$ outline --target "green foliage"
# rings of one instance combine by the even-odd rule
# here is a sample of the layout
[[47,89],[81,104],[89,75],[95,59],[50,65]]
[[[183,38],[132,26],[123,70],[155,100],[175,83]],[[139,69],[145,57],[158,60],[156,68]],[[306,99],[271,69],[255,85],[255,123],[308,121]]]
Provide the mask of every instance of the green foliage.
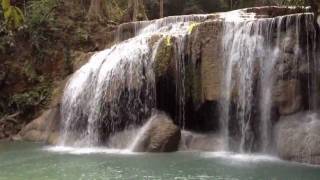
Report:
[[38,59],[44,59],[46,55],[45,47],[50,45],[51,42],[50,37],[50,31],[55,25],[54,13],[54,9],[58,6],[58,1],[56,0],[32,0],[28,2],[27,11],[27,21],[26,19],[29,35],[30,33],[30,40],[35,54],[37,55]]
[[51,85],[48,83],[44,83],[43,85],[37,86],[30,90],[25,92],[16,94],[10,97],[9,102],[9,108],[15,111],[21,112],[24,113],[29,113],[29,111],[31,111],[35,108],[39,107],[43,107],[47,105],[50,98],[51,92]]
[[39,26],[43,24],[48,24],[53,23],[54,20],[53,11],[57,6],[58,5],[58,1],[56,0],[33,0],[28,3],[27,11],[28,11],[27,17],[28,19],[28,25],[30,25],[33,27]]
[[303,6],[307,4],[308,3],[304,0],[278,0],[277,3],[278,1],[277,5],[281,5],[292,6]]
[[1,3],[2,8],[5,21],[4,22],[5,25],[7,29],[14,30],[22,26],[24,22],[24,16],[21,10],[17,7],[10,4],[10,0],[2,0]]
[[122,6],[121,2],[117,2],[117,0],[108,0],[106,3],[107,8],[107,12],[110,20],[116,22],[120,21],[123,16],[125,12],[124,8]]

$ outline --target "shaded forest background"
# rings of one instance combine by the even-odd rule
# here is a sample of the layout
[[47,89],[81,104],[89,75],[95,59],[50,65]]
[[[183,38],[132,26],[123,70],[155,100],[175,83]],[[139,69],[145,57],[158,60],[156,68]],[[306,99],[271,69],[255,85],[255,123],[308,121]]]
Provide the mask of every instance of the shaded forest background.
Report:
[[[313,0],[198,0],[79,0],[0,0],[1,4],[0,9],[0,122],[12,119],[22,126],[40,114],[49,104],[56,85],[62,81],[74,71],[74,61],[79,55],[103,49],[112,43],[114,39],[114,32],[119,24],[132,21],[154,19],[164,16],[188,14],[210,13],[247,7],[267,5],[311,5],[316,13],[318,2]],[[159,7],[163,4],[163,9]]]

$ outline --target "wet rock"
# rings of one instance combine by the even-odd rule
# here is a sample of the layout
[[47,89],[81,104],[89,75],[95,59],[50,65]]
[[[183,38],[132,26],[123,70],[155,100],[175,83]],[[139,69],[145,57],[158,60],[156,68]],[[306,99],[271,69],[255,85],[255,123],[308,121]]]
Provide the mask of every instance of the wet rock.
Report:
[[288,116],[282,116],[279,121],[275,128],[275,133],[276,149],[280,157],[286,160],[296,161],[299,162],[316,164],[320,164],[320,117],[318,112],[301,112],[296,114]]
[[151,124],[150,124],[135,148],[134,151],[139,152],[171,152],[176,151],[178,150],[181,136],[181,132],[179,127],[176,126],[173,122],[167,115],[163,114],[156,114],[150,118]]
[[281,80],[277,81],[273,92],[274,92],[273,96],[275,103],[278,108],[281,115],[285,115],[294,113],[300,110],[302,106],[302,97],[300,91],[300,81],[296,79],[292,79],[290,80]]
[[[157,52],[155,58],[154,67],[153,67],[155,74],[156,77],[159,77],[164,76],[169,73],[174,74],[174,72],[172,72],[172,66],[174,66],[174,55],[173,38],[169,36],[165,36],[159,43],[157,48]],[[169,71],[170,69],[171,66],[171,71]]]
[[169,36],[162,37],[162,38],[159,42],[155,44],[157,52],[156,53],[153,68],[155,75],[157,104],[157,109],[158,109],[167,113],[172,117],[176,117],[176,104],[177,94],[172,92],[177,92],[177,81],[178,83],[177,74],[176,59],[174,45],[175,47],[175,39]]
[[192,63],[194,64],[195,73],[199,73],[194,75],[200,77],[194,80],[199,84],[194,84],[194,92],[198,94],[200,102],[218,100],[221,94],[221,76],[223,68],[222,65],[223,59],[221,45],[221,40],[223,28],[222,23],[218,21],[211,21],[213,22],[203,23],[199,24],[191,34],[189,47],[190,47]]
[[60,113],[59,107],[55,107],[46,111],[40,116],[24,127],[14,139],[19,139],[29,141],[43,142],[54,143],[54,144],[58,142],[59,129]]
[[311,12],[311,9],[309,8],[307,9],[303,7],[289,8],[282,6],[284,7],[274,6],[262,6],[264,7],[259,7],[247,8],[246,10],[248,13],[253,12],[257,14],[259,16],[264,16],[273,17],[286,15],[290,14],[299,13]]

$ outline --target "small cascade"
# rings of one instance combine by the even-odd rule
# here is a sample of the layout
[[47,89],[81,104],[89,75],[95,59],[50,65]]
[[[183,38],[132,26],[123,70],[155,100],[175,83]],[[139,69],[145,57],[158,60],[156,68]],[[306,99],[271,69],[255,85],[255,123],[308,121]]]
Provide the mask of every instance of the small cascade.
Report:
[[147,121],[148,122],[144,124],[140,129],[135,137],[133,141],[129,146],[127,149],[132,152],[136,150],[135,149],[139,148],[137,147],[139,144],[141,140],[144,136],[146,132],[149,128],[152,123],[153,120],[155,120],[151,118],[151,119]]
[[196,21],[203,21],[208,17],[205,15],[190,15],[164,18],[159,20],[124,24],[119,27],[118,34],[118,41],[120,42],[109,49],[99,52],[92,56],[88,63],[76,72],[69,81],[65,89],[61,107],[62,125],[62,130],[61,145],[88,146],[94,146],[107,144],[108,137],[117,131],[124,129],[130,125],[140,125],[151,115],[151,110],[155,108],[156,102],[155,74],[153,68],[156,55],[159,47],[159,43],[168,39],[173,39],[174,52],[176,55],[178,84],[176,83],[177,88],[178,116],[181,124],[183,124],[184,118],[184,57],[185,40],[189,32],[190,24]]
[[[312,24],[313,20],[313,14],[308,13],[289,15],[272,18],[256,18],[253,16],[244,16],[236,11],[229,14],[233,17],[238,16],[235,21],[226,13],[221,16],[224,21],[224,36],[222,41],[224,61],[224,72],[222,81],[224,90],[222,94],[220,120],[225,143],[225,149],[242,152],[258,151],[265,152],[270,152],[272,148],[272,111],[275,101],[275,97],[278,92],[274,92],[276,83],[289,77],[297,79],[299,68],[301,68],[298,62],[305,58],[309,67],[306,73],[311,75],[306,79],[313,82],[308,82],[309,109],[314,108],[316,99],[315,94],[317,78],[315,76],[315,69],[309,66],[316,65],[315,36],[315,31]],[[286,72],[285,61],[290,61],[293,70]],[[306,42],[302,42],[301,38],[302,32],[307,34]],[[285,52],[290,48],[285,46],[292,46],[293,52]],[[306,58],[301,53],[302,51],[307,52]],[[259,145],[254,144],[259,140]],[[306,45],[304,50],[302,44]],[[289,54],[292,59],[288,59]]]

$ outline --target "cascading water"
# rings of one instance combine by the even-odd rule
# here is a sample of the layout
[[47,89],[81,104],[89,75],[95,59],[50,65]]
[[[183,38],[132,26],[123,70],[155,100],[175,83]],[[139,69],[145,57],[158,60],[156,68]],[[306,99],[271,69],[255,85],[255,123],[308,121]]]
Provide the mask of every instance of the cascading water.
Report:
[[[128,24],[120,26],[118,36],[118,40],[122,40],[131,36],[132,38],[124,41],[106,50],[99,52],[92,56],[88,63],[85,65],[72,76],[65,89],[61,107],[62,123],[62,130],[61,145],[89,146],[96,146],[106,143],[108,137],[117,130],[130,125],[137,125],[143,123],[147,118],[156,104],[155,87],[155,74],[153,68],[155,56],[159,48],[159,42],[164,41],[170,36],[174,38],[175,53],[177,57],[178,75],[181,80],[177,84],[178,94],[178,106],[184,107],[183,85],[184,81],[183,75],[184,70],[183,63],[185,39],[189,32],[189,27],[192,22],[197,21],[202,21],[206,19],[206,15],[193,15],[189,16],[183,16],[171,17],[159,20],[146,22],[138,22],[133,24],[134,28],[133,34],[125,37],[121,36],[121,32]],[[184,114],[183,109],[179,109],[179,119],[183,120]],[[157,43],[152,43],[153,39],[156,39]]]
[[[281,76],[276,71],[276,66],[280,64],[285,55],[284,43],[286,39],[294,45],[292,59],[288,59],[299,69],[298,58],[302,59],[301,50],[301,32],[303,28],[306,33],[312,33],[310,41],[304,42],[307,46],[306,48],[308,65],[316,65],[315,52],[315,31],[312,24],[313,20],[313,14],[309,13],[290,15],[272,18],[256,18],[253,16],[245,16],[239,11],[235,11],[229,14],[228,13],[220,15],[224,20],[224,36],[222,41],[224,60],[224,72],[222,81],[224,91],[221,102],[221,112],[220,120],[225,143],[225,149],[243,152],[254,151],[270,152],[272,148],[272,108],[274,103],[274,88],[275,82],[288,76],[283,72],[285,67],[280,67],[281,71]],[[309,100],[316,99],[311,97],[314,93],[316,81],[316,77],[308,77],[309,85],[308,91]],[[297,71],[291,72],[290,76],[297,78]],[[260,143],[259,148],[253,143],[259,138]],[[237,128],[231,127],[230,122],[238,124]],[[312,73],[315,69],[308,69],[308,73]],[[259,119],[259,126],[257,127],[257,119]],[[308,107],[312,108],[313,104]],[[301,20],[305,23],[305,27]],[[311,36],[307,35],[307,39]]]
[[[223,60],[221,80],[221,94],[218,100],[214,99],[207,99],[203,101],[220,101],[219,116],[221,125],[220,130],[224,139],[224,150],[228,151],[245,152],[257,151],[267,153],[271,153],[273,140],[272,134],[274,115],[273,109],[276,103],[275,97],[281,90],[275,88],[280,82],[290,78],[296,80],[302,73],[306,81],[309,110],[317,106],[315,94],[317,81],[316,75],[317,67],[315,35],[313,24],[313,14],[307,13],[281,16],[270,18],[243,10],[239,10],[212,16],[198,15],[170,17],[158,20],[123,24],[118,29],[118,43],[109,49],[96,53],[89,62],[74,74],[67,85],[64,94],[61,107],[62,123],[61,145],[89,146],[106,145],[112,148],[117,139],[116,132],[123,131],[121,137],[128,135],[127,144],[118,146],[133,150],[149,124],[146,120],[151,116],[152,109],[156,108],[161,98],[157,98],[157,73],[154,66],[164,46],[172,47],[173,51],[169,58],[174,58],[174,69],[170,77],[174,79],[175,92],[169,92],[174,94],[176,104],[169,107],[174,109],[173,120],[184,130],[186,119],[190,118],[185,107],[189,108],[192,97],[187,97],[190,93],[185,81],[192,79],[188,73],[190,63],[188,58],[194,56],[188,51],[190,28],[195,22],[214,21],[217,25],[221,23],[223,29],[221,43],[215,43],[222,47],[221,55]],[[190,74],[194,76],[206,76],[206,74]],[[295,89],[300,89],[303,85],[295,85]],[[143,127],[138,130],[140,126],[145,123]],[[306,51],[306,55],[300,53]],[[305,66],[300,65],[302,61]],[[201,71],[193,71],[197,73]],[[136,137],[132,137],[134,133]]]

